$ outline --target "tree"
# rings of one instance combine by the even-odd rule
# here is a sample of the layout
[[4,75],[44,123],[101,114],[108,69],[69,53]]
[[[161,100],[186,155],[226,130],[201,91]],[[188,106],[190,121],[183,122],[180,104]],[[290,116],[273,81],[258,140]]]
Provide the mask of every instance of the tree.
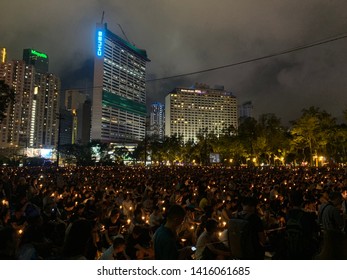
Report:
[[188,164],[191,164],[193,161],[198,162],[200,158],[199,151],[199,150],[196,143],[192,140],[189,140],[183,145],[182,150],[182,157],[184,162]]
[[257,139],[259,135],[259,127],[257,122],[256,119],[252,118],[253,117],[248,117],[243,120],[240,124],[238,130],[238,137],[247,154],[248,159],[251,159],[250,164],[253,164],[253,159],[255,155],[255,144]]
[[182,159],[182,154],[183,140],[182,136],[179,136],[175,134],[169,137],[164,137],[163,146],[163,151],[165,152],[166,156],[166,161],[167,159],[170,163],[174,163],[176,161],[181,161]]
[[[319,153],[321,154],[326,153],[326,147],[328,143],[329,137],[330,132],[332,128],[336,124],[336,120],[329,114],[325,111],[321,111],[319,108],[311,107],[308,109],[304,109],[303,114],[298,120],[294,121],[292,127],[291,132],[292,138],[293,136],[292,143],[293,147],[298,150],[301,150],[304,155],[309,157],[310,164],[313,166],[313,158],[314,154],[317,157]],[[307,150],[308,154],[307,156],[306,150]]]
[[280,159],[283,164],[285,157],[290,148],[289,145],[289,136],[287,132],[285,127],[281,124],[281,120],[273,114],[264,114],[259,117],[258,126],[258,132],[260,139],[257,140],[256,145],[259,148],[265,159],[269,164],[274,164],[276,159]]
[[6,117],[6,113],[5,112],[10,102],[13,102],[15,97],[15,93],[13,89],[8,86],[4,81],[0,80],[0,122]]

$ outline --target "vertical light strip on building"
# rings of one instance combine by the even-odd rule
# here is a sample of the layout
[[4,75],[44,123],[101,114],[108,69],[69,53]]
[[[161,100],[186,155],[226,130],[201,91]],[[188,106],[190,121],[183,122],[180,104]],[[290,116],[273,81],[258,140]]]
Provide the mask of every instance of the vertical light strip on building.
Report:
[[35,125],[36,123],[36,114],[37,100],[36,100],[38,92],[38,88],[36,85],[34,89],[34,94],[32,102],[31,114],[30,127],[30,131],[29,146],[32,147],[34,146]]

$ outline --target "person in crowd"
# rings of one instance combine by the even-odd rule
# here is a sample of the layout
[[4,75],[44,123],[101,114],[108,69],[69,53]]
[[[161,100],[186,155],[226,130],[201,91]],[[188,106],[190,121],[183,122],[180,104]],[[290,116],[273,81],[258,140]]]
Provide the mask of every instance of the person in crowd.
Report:
[[102,246],[105,248],[107,248],[113,244],[113,240],[120,232],[121,227],[120,216],[120,211],[118,207],[114,207],[111,211],[110,216],[104,220],[104,225],[103,223],[104,229],[103,233]]
[[113,244],[106,250],[105,250],[99,258],[99,260],[129,260],[130,258],[126,253],[125,248],[126,250],[126,242],[123,236],[119,235],[113,240]]
[[0,227],[0,260],[15,260],[17,259],[16,255],[17,251],[17,247],[18,241],[17,235],[18,235],[13,227],[10,226]]
[[175,260],[182,259],[184,254],[183,255],[183,250],[179,251],[177,238],[176,233],[177,228],[183,221],[186,213],[183,207],[179,205],[175,204],[170,207],[166,216],[166,220],[164,224],[159,227],[156,231],[153,238],[154,242],[154,255],[156,260]]
[[126,248],[126,252],[130,259],[136,260],[141,259],[153,259],[154,255],[152,244],[152,243],[149,237],[148,232],[146,229],[138,225],[135,225],[130,235],[128,236],[127,241]]
[[330,191],[328,201],[319,206],[318,220],[321,225],[323,232],[323,242],[321,252],[315,257],[318,259],[347,259],[347,255],[346,238],[343,232],[344,226],[344,221],[341,209],[342,205],[342,197],[341,192],[335,191]]
[[87,254],[89,245],[92,240],[92,231],[93,227],[89,221],[85,219],[80,219],[73,222],[66,235],[66,238],[64,243],[62,255],[62,259],[71,260],[87,260]]
[[161,224],[162,223],[164,218],[163,217],[162,212],[159,206],[154,206],[153,210],[149,217],[149,224],[151,228],[155,231]]
[[[259,201],[258,208],[265,230],[275,230],[285,225],[288,209],[289,191],[297,188],[304,192],[305,203],[311,200],[310,205],[306,204],[306,209],[314,213],[317,205],[328,203],[331,190],[343,193],[343,188],[346,184],[344,169],[326,167],[310,169],[305,167],[245,168],[234,167],[226,168],[218,166],[126,166],[63,167],[27,167],[21,168],[4,166],[0,167],[0,201],[2,209],[8,208],[7,214],[2,210],[0,227],[11,227],[23,235],[27,225],[26,207],[29,202],[38,206],[44,221],[43,226],[37,228],[40,234],[52,242],[51,251],[47,256],[60,256],[63,249],[65,233],[69,231],[74,222],[83,218],[91,223],[93,230],[103,240],[104,223],[113,208],[119,206],[121,214],[116,223],[126,240],[136,222],[131,212],[122,217],[123,205],[127,199],[121,195],[131,194],[132,210],[139,209],[136,223],[150,228],[150,222],[147,202],[152,201],[162,209],[163,217],[167,215],[171,201],[183,207],[192,207],[194,211],[194,222],[186,220],[185,232],[193,232],[196,238],[205,230],[205,222],[212,216],[219,219],[219,209],[215,208],[218,201],[227,201],[233,199],[240,201],[242,197],[251,196]],[[189,242],[185,235],[178,239],[177,250],[183,246],[182,239],[186,239],[184,246]],[[206,193],[207,207],[199,208],[199,204]],[[98,249],[99,253],[112,245],[112,237],[111,242]],[[274,186],[278,186],[278,198],[275,192],[270,193]],[[146,204],[144,198],[145,188],[151,188],[146,193]],[[239,202],[234,210],[241,211]],[[92,258],[93,253],[88,253],[86,259]]]
[[123,199],[122,206],[123,213],[127,218],[128,219],[132,219],[133,217],[133,213],[135,209],[135,205],[134,205],[131,193],[127,193],[124,200]]
[[218,235],[219,229],[217,221],[213,219],[209,219],[206,223],[205,227],[205,231],[199,236],[197,240],[196,247],[195,258],[199,260],[210,260],[225,259],[231,256],[230,250],[219,240]]
[[224,222],[228,222],[235,214],[235,213],[237,210],[237,202],[234,200],[229,200],[225,201],[225,204],[222,209],[221,214],[221,218]]
[[207,192],[205,191],[203,191],[201,195],[201,197],[199,203],[199,208],[204,211],[205,211],[205,209],[208,205],[209,207],[210,201],[209,203]]
[[344,232],[347,233],[347,186],[344,186],[341,190],[341,194],[343,199],[342,204],[342,212],[344,220]]
[[43,220],[40,209],[34,204],[28,203],[26,206],[24,211],[26,220],[25,225],[22,229],[18,231],[20,237],[17,252],[17,258],[21,260],[31,260],[50,259],[54,256],[51,256],[52,251],[51,249],[52,245],[52,241],[45,235],[45,231],[43,229]]
[[333,191],[329,193],[329,195],[328,202],[324,203],[320,205],[319,210],[318,216],[319,218],[319,222],[322,226],[323,230],[326,232],[340,232],[343,230],[344,224],[343,216],[342,215],[341,210],[343,198],[340,192]]
[[[265,251],[266,237],[262,220],[260,218],[257,212],[258,201],[255,197],[251,197],[247,196],[242,199],[242,211],[238,213],[236,217],[239,219],[246,220],[249,224],[249,237],[243,242],[243,232],[238,232],[235,234],[239,235],[241,234],[242,236],[237,236],[237,239],[240,240],[241,254],[243,258],[248,259],[259,260],[264,259],[265,255]],[[235,254],[234,250],[236,249],[231,244],[230,249],[233,254]],[[243,244],[246,241],[246,246]],[[227,229],[230,230],[231,228]]]
[[302,190],[293,190],[290,194],[289,198],[290,206],[286,219],[285,240],[286,250],[284,258],[289,260],[298,259],[304,259],[308,260],[313,258],[318,252],[319,246],[318,240],[319,234],[319,228],[318,224],[315,219],[315,216],[311,215],[311,213],[307,212],[302,208],[304,203],[303,194]]

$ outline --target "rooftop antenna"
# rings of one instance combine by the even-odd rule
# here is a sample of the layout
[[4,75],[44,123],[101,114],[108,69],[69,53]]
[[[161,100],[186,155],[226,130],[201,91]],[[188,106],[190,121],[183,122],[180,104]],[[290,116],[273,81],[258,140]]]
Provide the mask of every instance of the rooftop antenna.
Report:
[[118,25],[120,28],[127,42],[130,43],[130,42],[123,29],[121,25],[119,23]]
[[103,24],[104,18],[104,13],[106,12],[103,11],[101,20],[101,24]]

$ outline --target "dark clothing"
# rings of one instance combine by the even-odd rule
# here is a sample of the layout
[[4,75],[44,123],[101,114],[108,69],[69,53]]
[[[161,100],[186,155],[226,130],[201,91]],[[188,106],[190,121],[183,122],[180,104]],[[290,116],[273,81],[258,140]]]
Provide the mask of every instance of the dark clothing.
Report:
[[158,260],[177,260],[179,255],[177,246],[176,241],[176,235],[168,228],[163,225],[162,224],[157,230],[154,235],[154,243],[155,259]]
[[259,260],[264,259],[265,255],[265,250],[263,246],[261,244],[259,240],[259,236],[258,233],[264,232],[264,228],[263,223],[259,216],[255,213],[251,214],[240,212],[238,215],[238,217],[248,220],[250,224],[250,228],[252,244],[254,254],[253,256],[249,256],[249,259]]
[[148,248],[149,244],[147,239],[145,235],[146,233],[147,232],[143,232],[141,235],[136,238],[131,234],[128,238],[127,241],[126,250],[126,254],[131,258],[129,259],[136,260],[137,258],[137,253],[138,249],[134,247],[137,245],[140,245],[141,247]]
[[[318,237],[319,229],[318,225],[315,220],[315,216],[310,213],[304,211],[304,210],[297,208],[289,210],[286,220],[298,220],[299,229],[294,229],[299,232],[301,236],[298,242],[297,250],[286,256],[287,259],[312,259],[317,252],[318,248]],[[291,230],[287,228],[287,231]],[[285,237],[288,238],[288,236]]]
[[336,231],[342,231],[342,230],[344,226],[344,221],[342,216],[340,212],[334,205],[329,202],[330,203],[322,204],[319,208],[319,222],[322,226],[325,232],[326,231],[331,231],[329,230]]
[[[120,228],[121,226],[120,219],[116,219],[118,220],[114,223],[112,222],[111,218],[108,218],[104,220],[105,232],[107,232],[110,239],[113,240],[119,233]],[[107,242],[105,234],[102,237],[102,246],[106,248],[108,248],[110,244]]]

